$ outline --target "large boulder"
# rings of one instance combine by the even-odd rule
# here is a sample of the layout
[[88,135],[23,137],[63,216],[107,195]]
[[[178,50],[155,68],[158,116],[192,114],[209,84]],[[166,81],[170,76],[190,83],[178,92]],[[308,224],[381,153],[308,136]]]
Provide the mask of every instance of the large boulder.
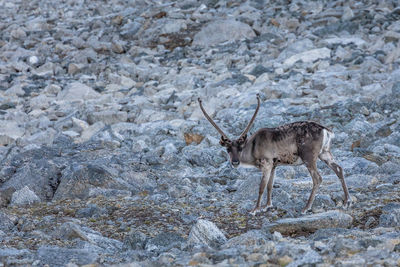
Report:
[[98,192],[97,188],[114,189],[126,189],[126,185],[123,185],[115,179],[114,175],[110,173],[107,169],[99,165],[93,164],[73,164],[63,171],[60,183],[54,195],[54,200],[67,199],[75,199],[73,198],[85,199],[89,197]]
[[[45,157],[45,151],[41,149],[37,149],[37,153],[44,152],[41,156],[43,158],[36,158],[33,152],[28,152],[20,154],[12,159],[12,166],[7,168],[15,171],[15,173],[10,174],[5,181],[0,187],[0,192],[11,188],[14,192],[20,190],[27,186],[33,193],[43,201],[46,200],[51,200],[54,194],[54,190],[57,188],[60,171],[59,167],[51,160]],[[19,195],[14,195],[14,201],[18,203],[21,198],[17,197]]]
[[229,19],[231,20],[225,20],[215,21],[202,28],[202,30],[195,35],[193,41],[192,45],[197,46],[210,46],[218,44],[224,42],[228,41],[232,41],[244,39],[248,39],[252,38],[256,36],[254,32],[250,26],[244,23],[235,20]]

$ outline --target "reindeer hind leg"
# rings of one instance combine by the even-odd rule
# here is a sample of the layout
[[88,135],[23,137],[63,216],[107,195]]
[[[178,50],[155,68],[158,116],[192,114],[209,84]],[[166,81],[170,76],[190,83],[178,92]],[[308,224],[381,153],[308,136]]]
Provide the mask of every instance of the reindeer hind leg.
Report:
[[333,170],[341,182],[344,193],[344,203],[347,208],[351,205],[351,200],[346,183],[344,179],[343,170],[341,166],[336,163],[333,156],[330,151],[323,151],[319,156],[319,158]]

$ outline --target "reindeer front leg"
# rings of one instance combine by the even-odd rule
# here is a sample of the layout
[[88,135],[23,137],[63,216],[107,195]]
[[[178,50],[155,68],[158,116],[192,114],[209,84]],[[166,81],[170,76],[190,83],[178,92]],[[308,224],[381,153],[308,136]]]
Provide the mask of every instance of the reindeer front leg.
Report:
[[[259,161],[257,165],[258,165],[262,172],[262,177],[259,188],[259,193],[256,205],[254,209],[249,213],[253,214],[256,214],[260,209],[261,200],[266,186],[272,176],[271,175],[273,167],[273,163],[272,160],[263,159]],[[268,192],[269,194],[269,199],[270,197],[270,192]],[[271,205],[271,203],[269,200],[269,205]]]

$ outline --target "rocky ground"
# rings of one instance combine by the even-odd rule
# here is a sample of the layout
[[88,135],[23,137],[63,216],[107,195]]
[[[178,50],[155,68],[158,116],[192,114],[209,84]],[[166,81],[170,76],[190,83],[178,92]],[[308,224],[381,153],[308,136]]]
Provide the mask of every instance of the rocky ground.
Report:
[[[236,1],[223,0],[194,1],[115,0],[111,1],[59,0],[51,1],[0,0],[0,266],[73,266],[86,264],[136,266],[393,266],[400,265],[400,14],[396,1],[275,1],[260,0]],[[273,193],[274,210],[252,216],[248,211],[254,207],[261,175],[256,169],[231,169],[216,131],[203,116],[196,99],[202,97],[206,109],[230,136],[239,136],[255,110],[257,93],[261,94],[262,104],[252,132],[261,127],[270,127],[301,120],[315,120],[334,130],[333,153],[342,167],[354,204],[349,210],[342,209],[343,193],[338,179],[328,167],[319,162],[318,166],[324,179],[310,215],[300,215],[313,184],[305,166],[278,168]]]

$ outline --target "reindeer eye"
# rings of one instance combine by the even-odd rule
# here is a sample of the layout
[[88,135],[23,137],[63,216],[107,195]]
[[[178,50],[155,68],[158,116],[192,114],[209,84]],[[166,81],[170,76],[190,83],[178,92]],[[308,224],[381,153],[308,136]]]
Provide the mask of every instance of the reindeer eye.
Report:
[[228,147],[227,150],[228,152],[232,152],[232,148],[230,147]]

